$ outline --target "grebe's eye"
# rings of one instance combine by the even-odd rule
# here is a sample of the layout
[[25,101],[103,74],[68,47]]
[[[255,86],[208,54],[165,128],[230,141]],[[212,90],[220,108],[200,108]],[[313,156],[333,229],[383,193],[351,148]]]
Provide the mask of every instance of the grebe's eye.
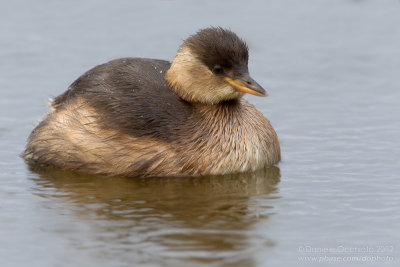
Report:
[[222,67],[218,64],[216,64],[213,68],[213,70],[212,70],[214,74],[219,75],[217,74],[222,74],[223,72],[223,71]]

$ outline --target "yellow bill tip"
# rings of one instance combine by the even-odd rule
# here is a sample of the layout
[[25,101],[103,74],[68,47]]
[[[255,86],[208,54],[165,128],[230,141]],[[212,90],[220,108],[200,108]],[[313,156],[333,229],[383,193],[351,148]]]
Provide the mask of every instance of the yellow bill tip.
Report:
[[267,92],[261,87],[260,86],[256,86],[251,84],[247,84],[238,79],[232,79],[228,77],[223,78],[234,88],[238,91],[240,92],[247,93],[257,96],[268,96]]

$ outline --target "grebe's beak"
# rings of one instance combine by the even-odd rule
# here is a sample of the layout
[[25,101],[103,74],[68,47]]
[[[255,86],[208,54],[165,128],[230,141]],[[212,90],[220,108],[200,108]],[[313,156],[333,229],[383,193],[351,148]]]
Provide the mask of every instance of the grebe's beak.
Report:
[[227,77],[223,78],[233,87],[238,91],[240,92],[247,93],[258,96],[268,96],[267,92],[255,81],[248,75],[250,74],[241,74],[240,76],[233,78]]

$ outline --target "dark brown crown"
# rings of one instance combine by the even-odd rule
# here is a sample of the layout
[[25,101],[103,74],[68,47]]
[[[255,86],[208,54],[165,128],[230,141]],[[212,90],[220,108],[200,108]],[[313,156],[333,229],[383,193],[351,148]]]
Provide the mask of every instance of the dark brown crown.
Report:
[[216,64],[229,68],[235,66],[247,66],[248,60],[248,48],[245,42],[234,33],[232,31],[218,27],[210,27],[199,31],[185,40],[183,46],[189,47],[193,54],[205,64],[211,68]]

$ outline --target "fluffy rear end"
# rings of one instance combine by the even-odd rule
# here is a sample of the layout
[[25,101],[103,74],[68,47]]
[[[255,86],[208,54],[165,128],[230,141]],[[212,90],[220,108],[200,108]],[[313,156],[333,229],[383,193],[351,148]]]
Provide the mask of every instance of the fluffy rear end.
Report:
[[53,110],[34,130],[30,135],[26,149],[23,156],[27,163],[36,167],[45,167],[49,166],[64,169],[90,173],[96,173],[110,175],[147,176],[151,173],[153,175],[162,175],[174,171],[167,169],[162,165],[168,157],[173,157],[174,153],[168,145],[164,145],[149,139],[141,138],[140,142],[135,138],[115,130],[102,127],[98,122],[100,117],[93,108],[89,106],[81,98],[76,98]]

